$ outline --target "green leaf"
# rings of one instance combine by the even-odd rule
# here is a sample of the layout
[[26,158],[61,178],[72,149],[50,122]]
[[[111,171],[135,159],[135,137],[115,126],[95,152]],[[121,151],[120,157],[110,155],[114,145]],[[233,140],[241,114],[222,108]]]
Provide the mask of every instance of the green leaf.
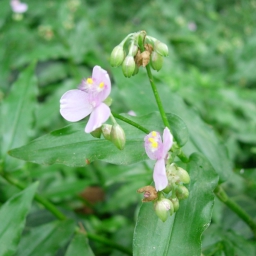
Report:
[[77,233],[72,240],[69,246],[65,255],[66,256],[84,255],[89,256],[94,256],[94,254],[91,249],[89,245],[87,237],[86,238],[85,234],[79,233]]
[[[126,145],[124,150],[120,151],[108,140],[95,138],[84,132],[85,122],[81,122],[72,124],[62,129],[54,131],[33,141],[27,145],[10,151],[10,155],[27,161],[43,164],[48,164],[61,163],[70,166],[84,166],[90,162],[97,160],[101,160],[110,163],[124,165],[135,163],[143,160],[148,159],[144,147],[144,139],[145,133],[130,125],[122,121],[118,121],[125,131],[126,137]],[[145,116],[139,117],[131,117],[127,115],[126,116],[147,128],[149,130],[156,130],[163,131],[164,127],[161,123],[159,113],[152,113]],[[169,114],[168,117],[173,124],[172,131],[179,144],[184,144],[188,136],[186,131],[186,127],[182,120],[175,115]]]
[[190,194],[188,198],[180,202],[180,208],[175,215],[168,218],[166,222],[163,223],[155,214],[152,203],[146,203],[142,204],[139,214],[134,234],[134,255],[167,256],[165,255],[194,256],[199,256],[201,253],[201,236],[204,230],[210,225],[212,209],[214,199],[214,195],[213,191],[217,185],[218,177],[210,164],[205,157],[197,153],[191,155],[187,168],[191,178],[191,182],[188,187]]
[[73,220],[68,220],[64,221],[57,221],[45,224],[32,229],[22,237],[21,241],[18,247],[17,256],[31,256],[38,255],[36,256],[54,255],[62,247],[66,244],[72,235],[75,229],[75,224]]
[[5,170],[9,171],[18,167],[22,163],[12,158],[7,155],[7,151],[12,148],[20,146],[27,142],[28,139],[31,134],[31,129],[33,121],[33,113],[35,109],[37,89],[36,82],[36,78],[34,74],[34,68],[35,64],[31,64],[28,68],[21,73],[19,78],[14,84],[11,88],[10,92],[6,99],[2,103],[0,116],[1,122],[1,126],[0,128],[2,136],[2,142],[1,153],[5,166]]
[[25,224],[26,218],[31,206],[33,198],[37,188],[38,183],[34,183],[34,184],[19,193],[15,195],[11,198],[1,207],[0,212],[0,245],[1,243],[0,250],[0,255],[4,255],[6,256],[14,254],[18,245],[20,238],[22,232]]
[[[158,84],[158,89],[164,108],[167,113],[172,113],[181,118],[187,127],[190,139],[184,148],[184,152],[189,155],[195,152],[199,152],[205,155],[219,175],[221,181],[225,181],[230,176],[232,172],[231,164],[227,154],[227,150],[223,144],[217,137],[212,128],[204,123],[194,109],[189,108],[179,96],[171,91],[170,87],[166,84]],[[145,83],[145,78],[144,74],[138,74],[132,79],[125,79],[120,71],[113,69],[112,72],[114,73],[116,81],[125,103],[139,115],[143,115],[153,111],[157,111],[158,109],[152,92],[147,81]],[[138,88],[139,83],[139,90],[134,88]]]

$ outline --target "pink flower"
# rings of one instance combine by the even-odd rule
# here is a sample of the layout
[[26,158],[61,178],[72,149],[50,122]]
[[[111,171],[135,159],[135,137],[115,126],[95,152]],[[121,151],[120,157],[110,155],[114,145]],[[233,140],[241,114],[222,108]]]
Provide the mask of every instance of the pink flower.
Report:
[[173,137],[168,128],[167,127],[164,129],[163,136],[163,142],[161,136],[158,132],[154,131],[153,131],[144,138],[144,142],[145,150],[149,158],[153,160],[156,160],[156,164],[155,164],[153,177],[154,179],[156,190],[159,191],[163,190],[168,184],[168,182],[166,172],[165,161],[168,152],[172,146],[173,142]]
[[71,90],[67,91],[60,99],[60,112],[63,117],[67,120],[71,122],[75,122],[80,120],[84,118],[90,114],[89,120],[85,128],[85,132],[89,133],[100,127],[109,117],[111,112],[109,106],[102,102],[109,96],[111,89],[111,84],[109,76],[107,72],[99,66],[95,66],[92,73],[92,77],[83,80],[79,88],[80,89]]
[[18,13],[23,13],[27,11],[28,7],[28,5],[19,1],[20,0],[11,0],[10,4],[13,11],[13,12]]

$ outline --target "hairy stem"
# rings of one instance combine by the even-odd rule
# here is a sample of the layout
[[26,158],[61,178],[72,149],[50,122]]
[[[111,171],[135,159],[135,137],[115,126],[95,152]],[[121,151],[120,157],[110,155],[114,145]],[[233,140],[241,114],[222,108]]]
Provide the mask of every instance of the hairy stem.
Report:
[[249,226],[254,234],[255,238],[256,236],[256,224],[252,218],[234,201],[228,196],[221,186],[218,186],[214,191],[217,197],[234,212]]

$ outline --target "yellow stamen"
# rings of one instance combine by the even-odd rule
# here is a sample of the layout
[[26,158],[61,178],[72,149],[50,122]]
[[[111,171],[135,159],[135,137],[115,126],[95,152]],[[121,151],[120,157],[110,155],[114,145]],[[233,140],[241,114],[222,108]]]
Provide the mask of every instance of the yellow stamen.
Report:
[[156,137],[157,135],[158,134],[154,131],[151,132],[153,133],[151,133],[153,137]]
[[89,78],[85,81],[89,84],[93,84],[93,79],[91,78]]
[[153,138],[149,138],[150,143],[151,141],[151,145],[153,148],[157,148],[158,146],[158,142],[154,140],[156,139]]
[[103,88],[104,87],[104,83],[102,81],[99,85],[100,88]]

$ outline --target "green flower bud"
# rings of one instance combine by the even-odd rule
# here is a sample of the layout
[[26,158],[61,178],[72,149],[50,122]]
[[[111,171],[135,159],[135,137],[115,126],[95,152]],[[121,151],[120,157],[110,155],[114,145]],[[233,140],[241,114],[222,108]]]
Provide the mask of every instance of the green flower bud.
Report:
[[177,212],[179,208],[179,200],[176,198],[171,198],[170,200],[172,201],[174,209],[174,212]]
[[137,54],[138,50],[138,46],[137,45],[133,45],[132,52],[132,56],[135,56]]
[[98,138],[102,137],[101,136],[101,127],[98,128],[90,133],[93,137]]
[[120,45],[119,45],[115,47],[112,52],[110,58],[110,62],[111,66],[116,67],[120,66],[123,62],[125,57],[125,54],[122,46]]
[[188,198],[189,194],[189,192],[187,188],[185,186],[181,185],[177,187],[176,191],[176,195],[179,200],[185,199]]
[[167,194],[171,192],[173,188],[173,184],[171,183],[170,182],[164,190],[163,188],[163,192]]
[[101,128],[102,132],[103,135],[105,139],[111,141],[111,136],[110,136],[112,128],[112,125],[107,124],[103,124]]
[[163,57],[159,54],[157,52],[153,51],[151,54],[150,62],[153,69],[157,71],[158,71],[162,68],[163,64]]
[[117,124],[114,124],[111,130],[110,136],[111,140],[115,145],[118,149],[122,150],[123,149],[125,145],[126,139],[124,131],[121,126],[116,123]]
[[130,77],[133,75],[136,65],[134,60],[133,56],[128,55],[124,60],[122,65],[122,69],[124,76],[129,78]]
[[154,47],[154,51],[155,51],[159,54],[165,57],[168,56],[168,49],[167,45],[157,40],[156,42],[155,40]]
[[136,64],[135,69],[132,75],[133,76],[134,76],[139,72],[139,68]]
[[167,220],[169,213],[168,214],[169,210],[171,214],[173,213],[174,209],[172,202],[168,199],[164,198],[156,202],[154,206],[156,214],[164,223]]
[[190,181],[190,177],[187,171],[180,167],[179,166],[177,170],[177,174],[179,177],[181,182],[185,184],[188,184]]

